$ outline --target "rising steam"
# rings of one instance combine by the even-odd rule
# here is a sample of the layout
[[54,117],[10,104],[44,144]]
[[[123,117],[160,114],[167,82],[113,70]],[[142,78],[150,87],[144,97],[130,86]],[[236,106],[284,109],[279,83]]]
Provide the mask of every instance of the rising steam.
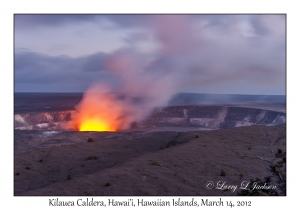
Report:
[[[197,84],[209,84],[213,82],[226,82],[234,80],[235,78],[252,77],[252,71],[245,67],[250,66],[247,62],[250,61],[251,65],[265,55],[260,53],[256,53],[257,48],[247,48],[247,52],[238,46],[245,46],[252,40],[244,39],[236,39],[236,42],[228,42],[228,40],[223,40],[221,35],[217,50],[210,50],[210,36],[209,31],[201,31],[201,27],[183,15],[155,15],[147,23],[146,29],[151,29],[151,35],[154,37],[157,47],[155,51],[149,52],[142,51],[137,48],[135,42],[131,42],[129,46],[119,49],[106,56],[103,62],[106,71],[115,77],[114,83],[107,83],[100,82],[91,86],[85,93],[83,99],[77,107],[77,114],[74,115],[69,127],[81,131],[114,131],[131,128],[132,123],[140,121],[147,117],[155,107],[162,106],[166,106],[168,102],[173,95],[187,87]],[[239,58],[242,53],[248,58],[245,64],[240,62]],[[228,68],[234,74],[229,74],[223,70]],[[230,26],[236,30],[240,29]],[[233,46],[228,47],[229,43]],[[234,47],[232,43],[236,43]]]

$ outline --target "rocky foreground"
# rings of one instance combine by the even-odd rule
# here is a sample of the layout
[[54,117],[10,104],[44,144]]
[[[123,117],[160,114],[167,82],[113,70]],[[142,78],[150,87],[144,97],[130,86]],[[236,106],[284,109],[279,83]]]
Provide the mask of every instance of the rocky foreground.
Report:
[[[220,130],[184,132],[174,131],[152,131],[118,132],[114,133],[106,132],[44,132],[32,130],[28,131],[15,130],[14,177],[14,192],[15,196],[28,195],[66,195],[70,196],[75,195],[91,196],[104,195],[154,195],[158,196],[163,195],[203,195],[207,196],[212,195],[285,195],[285,156],[286,148],[285,125],[277,126],[259,126],[255,125]],[[242,190],[241,185],[249,191]]]

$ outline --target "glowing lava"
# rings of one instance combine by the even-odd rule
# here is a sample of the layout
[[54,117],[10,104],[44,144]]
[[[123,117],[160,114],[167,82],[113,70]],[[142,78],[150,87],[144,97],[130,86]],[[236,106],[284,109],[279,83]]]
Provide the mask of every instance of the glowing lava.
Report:
[[103,93],[95,92],[95,88],[91,88],[86,91],[81,102],[80,102],[76,108],[76,112],[73,116],[69,124],[69,129],[74,129],[80,131],[116,131],[120,129],[122,122],[122,117],[124,108],[112,94],[107,94]]
[[82,122],[79,126],[79,131],[116,131],[115,129],[111,127],[106,123],[101,121],[102,120],[96,119],[89,119],[87,120]]

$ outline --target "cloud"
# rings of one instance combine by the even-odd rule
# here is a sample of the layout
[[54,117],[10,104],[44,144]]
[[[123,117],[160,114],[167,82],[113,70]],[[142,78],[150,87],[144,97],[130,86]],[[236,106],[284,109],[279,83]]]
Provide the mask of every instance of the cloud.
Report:
[[16,14],[15,13],[14,18],[15,29],[27,29],[39,27],[44,26],[59,26],[67,24],[76,24],[85,22],[85,23],[93,21],[96,21],[99,16],[98,15],[78,14]]
[[[135,30],[123,36],[123,44],[108,53],[94,53],[87,56],[67,57],[48,56],[39,54],[21,53],[15,57],[16,76],[22,75],[20,69],[24,69],[28,72],[34,73],[32,78],[25,76],[16,77],[18,82],[32,81],[53,81],[61,75],[75,79],[84,83],[95,79],[114,78],[108,81],[114,81],[114,87],[123,86],[124,90],[131,90],[130,86],[136,86],[141,90],[149,89],[152,96],[158,88],[165,89],[170,88],[169,94],[186,89],[207,90],[207,86],[214,87],[212,92],[227,93],[231,91],[249,93],[274,94],[270,89],[279,90],[278,94],[284,94],[285,90],[285,15],[57,15],[46,15],[42,16],[30,15],[15,15],[15,22],[25,21],[30,25],[36,25],[63,27],[64,24],[75,24],[79,22],[83,24],[92,22],[94,27],[100,22],[105,20],[113,26],[109,29],[120,28],[120,33],[130,28]],[[107,39],[102,39],[100,34],[98,43],[105,43]],[[255,91],[251,90],[251,86],[259,87]],[[96,45],[92,41],[91,46]]]
[[81,69],[82,71],[91,72],[104,71],[103,61],[107,55],[105,53],[99,52],[101,53],[97,53],[81,58],[82,60],[82,64]]
[[39,91],[44,91],[37,88],[42,85],[44,89],[47,84],[47,90],[54,88],[60,92],[64,92],[64,89],[59,90],[62,86],[68,90],[82,92],[94,81],[108,80],[112,79],[109,74],[106,73],[101,65],[101,59],[106,56],[104,53],[98,53],[87,56],[75,58],[64,56],[50,56],[43,54],[25,51],[17,51],[15,54],[15,61],[14,65],[15,73],[15,91],[32,91],[30,92]]

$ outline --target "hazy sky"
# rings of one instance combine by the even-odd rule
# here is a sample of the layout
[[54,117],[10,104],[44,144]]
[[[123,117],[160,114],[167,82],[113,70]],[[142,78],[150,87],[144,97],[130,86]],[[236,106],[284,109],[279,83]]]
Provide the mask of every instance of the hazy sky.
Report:
[[15,65],[15,92],[83,92],[93,83],[108,83],[115,87],[115,91],[131,91],[135,88],[151,88],[151,95],[165,91],[170,93],[177,92],[223,93],[246,94],[285,94],[286,52],[285,28],[286,24],[285,15],[14,15],[15,38]]

